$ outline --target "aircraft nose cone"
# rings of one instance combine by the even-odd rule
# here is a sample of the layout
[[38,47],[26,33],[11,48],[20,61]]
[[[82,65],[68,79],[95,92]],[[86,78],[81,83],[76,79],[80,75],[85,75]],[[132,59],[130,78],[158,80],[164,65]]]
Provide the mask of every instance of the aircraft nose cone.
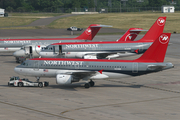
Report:
[[15,67],[14,70],[15,72],[19,74],[19,68]]
[[19,50],[13,53],[14,58],[15,57],[24,57],[25,55],[25,51],[23,50]]
[[45,56],[44,52],[39,52],[39,54],[41,57],[45,57]]

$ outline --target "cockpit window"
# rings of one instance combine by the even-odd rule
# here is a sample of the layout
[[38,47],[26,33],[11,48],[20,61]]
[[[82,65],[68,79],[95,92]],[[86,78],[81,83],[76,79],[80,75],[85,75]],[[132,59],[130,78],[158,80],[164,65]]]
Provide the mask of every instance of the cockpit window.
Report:
[[45,47],[40,48],[43,50],[45,50]]
[[42,47],[42,50],[53,50],[52,46],[48,46],[46,47]]
[[43,49],[45,50],[49,49],[48,48],[48,46]]

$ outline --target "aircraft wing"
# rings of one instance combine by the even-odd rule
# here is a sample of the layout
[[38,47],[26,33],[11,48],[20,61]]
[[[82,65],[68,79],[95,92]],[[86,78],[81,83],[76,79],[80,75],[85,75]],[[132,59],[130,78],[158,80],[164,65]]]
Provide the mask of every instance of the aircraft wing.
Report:
[[83,71],[75,71],[71,72],[59,73],[57,74],[71,75],[75,78],[80,80],[81,79],[88,78],[97,74],[99,72],[97,71],[87,71],[81,70]]
[[103,74],[102,75],[103,68],[102,70],[96,71],[85,71],[81,70],[83,71],[77,71],[79,72],[76,71],[63,73],[61,74],[68,75],[72,75],[73,77],[74,78],[80,80],[80,79],[85,80],[87,80],[95,78],[98,79],[99,78],[103,79],[101,78],[108,78],[108,76]]
[[[94,52],[90,53],[86,53],[84,56],[85,59],[107,59],[105,58],[109,55],[116,54],[118,53],[116,51],[112,52],[108,52],[104,51],[105,52],[100,52],[92,53]],[[91,57],[90,58],[90,56],[91,56]]]
[[113,52],[115,53],[97,53],[96,55],[98,60],[99,59],[104,59],[108,56],[113,54],[117,54],[117,52]]

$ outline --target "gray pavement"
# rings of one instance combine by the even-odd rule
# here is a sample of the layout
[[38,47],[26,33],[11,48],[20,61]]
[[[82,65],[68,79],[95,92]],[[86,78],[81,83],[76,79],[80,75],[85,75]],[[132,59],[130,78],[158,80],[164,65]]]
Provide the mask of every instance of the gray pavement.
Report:
[[[175,68],[156,73],[149,74],[137,77],[119,79],[119,80],[112,79],[106,80],[99,80],[95,81],[95,86],[88,89],[83,88],[84,83],[82,82],[64,86],[60,85],[56,85],[55,78],[41,78],[41,81],[50,81],[50,86],[45,88],[31,87],[8,87],[7,84],[10,76],[17,75],[13,70],[18,64],[15,63],[14,58],[10,55],[13,53],[0,53],[0,64],[1,68],[0,77],[0,120],[31,120],[38,119],[47,120],[51,119],[56,120],[56,119],[69,120],[67,119],[76,120],[110,120],[108,119],[117,120],[179,120],[180,116],[180,103],[179,105],[180,97],[180,73],[179,75],[180,67],[180,50],[179,43],[180,45],[179,37],[180,39],[180,34],[173,34],[170,41],[172,44],[168,47],[167,54],[165,60],[167,62],[172,62],[175,66]],[[94,41],[101,40],[105,41],[110,39],[117,40],[121,35],[105,36],[99,35],[95,37]],[[128,59],[135,59],[140,56],[131,56],[133,57],[128,57]],[[33,81],[35,81],[35,78],[31,77],[26,77]],[[24,78],[24,75],[19,77]],[[141,36],[137,36],[140,38]]]

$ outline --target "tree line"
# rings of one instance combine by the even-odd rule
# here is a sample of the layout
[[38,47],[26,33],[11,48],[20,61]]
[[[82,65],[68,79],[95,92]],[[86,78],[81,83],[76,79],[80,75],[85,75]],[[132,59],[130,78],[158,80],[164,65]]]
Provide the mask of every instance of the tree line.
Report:
[[49,11],[53,12],[59,8],[68,8],[68,10],[73,11],[77,8],[87,9],[90,8],[110,8],[129,7],[160,7],[163,5],[170,5],[171,1],[176,2],[175,6],[180,6],[180,0],[129,0],[125,2],[122,0],[0,0],[0,8],[2,8],[9,12],[14,11],[18,11],[22,12],[27,11]]

